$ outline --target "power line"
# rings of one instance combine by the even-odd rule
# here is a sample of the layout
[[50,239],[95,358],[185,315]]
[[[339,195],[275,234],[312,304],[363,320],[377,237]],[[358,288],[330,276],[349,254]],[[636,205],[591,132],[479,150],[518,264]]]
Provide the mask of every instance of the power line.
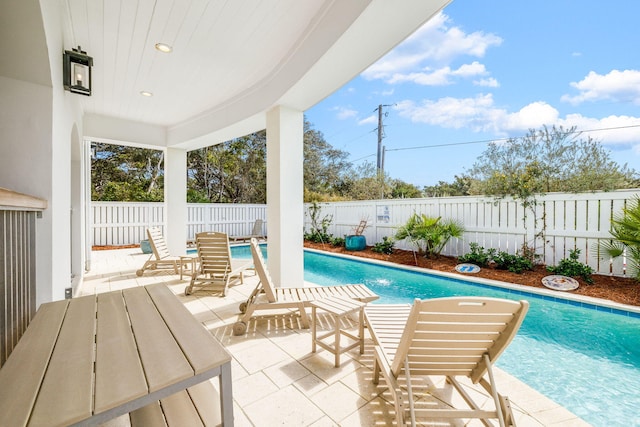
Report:
[[[463,142],[451,143],[446,143],[430,145],[417,146],[411,147],[406,147],[393,149],[389,149],[386,151],[400,151],[433,148],[474,144],[494,142],[501,141],[506,141],[512,139],[521,138],[525,136],[521,136],[519,137],[497,138],[485,140],[467,141]],[[615,127],[604,128],[585,130],[577,130],[572,133],[582,133],[604,131],[624,129],[633,128],[639,128],[640,124],[638,125],[631,125]]]

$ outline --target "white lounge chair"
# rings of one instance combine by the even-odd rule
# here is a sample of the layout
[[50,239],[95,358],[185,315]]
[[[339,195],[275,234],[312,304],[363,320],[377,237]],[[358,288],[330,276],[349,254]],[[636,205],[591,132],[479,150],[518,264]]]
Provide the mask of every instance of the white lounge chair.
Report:
[[243,275],[245,270],[250,269],[253,263],[251,259],[234,259],[231,255],[228,237],[225,233],[213,232],[203,232],[196,235],[197,258],[198,266],[193,272],[190,283],[185,290],[185,294],[188,295],[198,290],[206,290],[221,291],[221,296],[225,296],[228,286],[232,283],[236,281],[243,283]]
[[266,236],[263,231],[263,225],[264,221],[261,219],[256,219],[253,225],[253,227],[250,235],[240,236],[230,236],[229,239],[234,242],[241,241],[247,241],[253,238],[265,240]]
[[252,238],[250,242],[254,267],[260,281],[246,302],[241,303],[239,308],[242,315],[234,325],[233,330],[234,335],[242,335],[246,332],[248,323],[254,312],[259,310],[292,309],[298,312],[303,328],[309,328],[309,320],[306,309],[311,301],[332,296],[341,296],[365,302],[369,302],[380,298],[363,284],[328,286],[300,287],[275,287],[267,270],[257,239]]
[[180,274],[181,280],[185,267],[190,267],[194,264],[192,257],[186,256],[172,256],[169,251],[164,237],[160,228],[154,227],[146,229],[147,235],[152,251],[151,255],[141,268],[136,271],[136,276],[142,276],[145,270],[162,270],[173,269],[175,274]]
[[[480,418],[485,425],[489,425],[486,419],[497,419],[500,426],[514,426],[513,416],[508,399],[497,392],[492,366],[517,333],[528,309],[528,302],[476,297],[453,297],[427,300],[416,299],[413,305],[376,305],[365,307],[365,318],[375,344],[374,349],[374,383],[378,383],[379,373],[383,374],[395,403],[397,426],[404,426],[409,421],[413,427],[418,416],[432,420]],[[470,408],[459,409],[449,406],[443,407],[432,402],[419,400],[418,389],[424,390],[430,384],[424,376],[443,376],[459,393]],[[457,380],[458,376],[468,377],[474,384],[479,383],[493,398],[493,407],[481,409]],[[416,408],[416,401],[422,408]]]

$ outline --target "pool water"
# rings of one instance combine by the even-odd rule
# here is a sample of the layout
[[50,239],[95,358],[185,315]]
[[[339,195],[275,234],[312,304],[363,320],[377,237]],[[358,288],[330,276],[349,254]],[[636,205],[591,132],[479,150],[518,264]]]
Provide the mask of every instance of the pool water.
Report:
[[[640,336],[640,316],[618,314],[550,300],[533,294],[516,293],[497,288],[454,279],[305,251],[305,280],[322,285],[331,285],[351,283],[364,283],[382,298],[374,303],[411,303],[414,298],[431,298],[460,295],[497,297],[511,299],[527,299],[530,303],[530,308],[518,334],[497,362],[498,366],[595,426],[640,426]],[[234,257],[251,257],[248,245],[231,248]]]

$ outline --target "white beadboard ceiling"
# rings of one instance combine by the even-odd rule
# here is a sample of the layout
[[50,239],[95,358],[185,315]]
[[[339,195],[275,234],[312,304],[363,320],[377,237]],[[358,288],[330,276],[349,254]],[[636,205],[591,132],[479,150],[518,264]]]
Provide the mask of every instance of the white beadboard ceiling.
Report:
[[[91,0],[67,0],[74,42],[94,58],[92,96],[82,100],[85,112],[100,114],[153,124],[171,126],[184,121],[231,99],[267,78],[305,36],[314,18],[328,2],[323,0],[225,0]],[[173,53],[166,54],[155,50],[154,45],[160,42],[173,46]],[[140,95],[141,90],[152,92],[154,96],[147,98]]]
[[[80,99],[83,111],[95,124],[95,118],[122,119],[166,129],[166,145],[203,146],[211,141],[196,141],[245,121],[245,125],[230,132],[254,131],[264,126],[263,113],[275,105],[284,105],[304,111],[350,80],[414,31],[451,0],[87,0],[63,0],[69,24],[65,38],[65,49],[79,46],[93,58],[92,96]],[[173,47],[173,53],[160,53],[153,47],[157,43],[165,43]],[[141,96],[141,90],[153,93],[152,97]],[[232,135],[222,132],[217,140]]]

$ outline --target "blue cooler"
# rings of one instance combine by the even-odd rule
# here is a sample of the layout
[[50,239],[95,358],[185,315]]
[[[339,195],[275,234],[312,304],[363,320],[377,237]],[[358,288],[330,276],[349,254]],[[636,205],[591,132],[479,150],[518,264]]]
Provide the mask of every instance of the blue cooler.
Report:
[[349,236],[346,236],[345,240],[345,244],[346,250],[355,251],[364,250],[366,247],[366,239],[364,235],[353,235]]
[[140,242],[140,246],[143,253],[146,254],[150,254],[152,253],[152,249],[149,240],[141,240]]

